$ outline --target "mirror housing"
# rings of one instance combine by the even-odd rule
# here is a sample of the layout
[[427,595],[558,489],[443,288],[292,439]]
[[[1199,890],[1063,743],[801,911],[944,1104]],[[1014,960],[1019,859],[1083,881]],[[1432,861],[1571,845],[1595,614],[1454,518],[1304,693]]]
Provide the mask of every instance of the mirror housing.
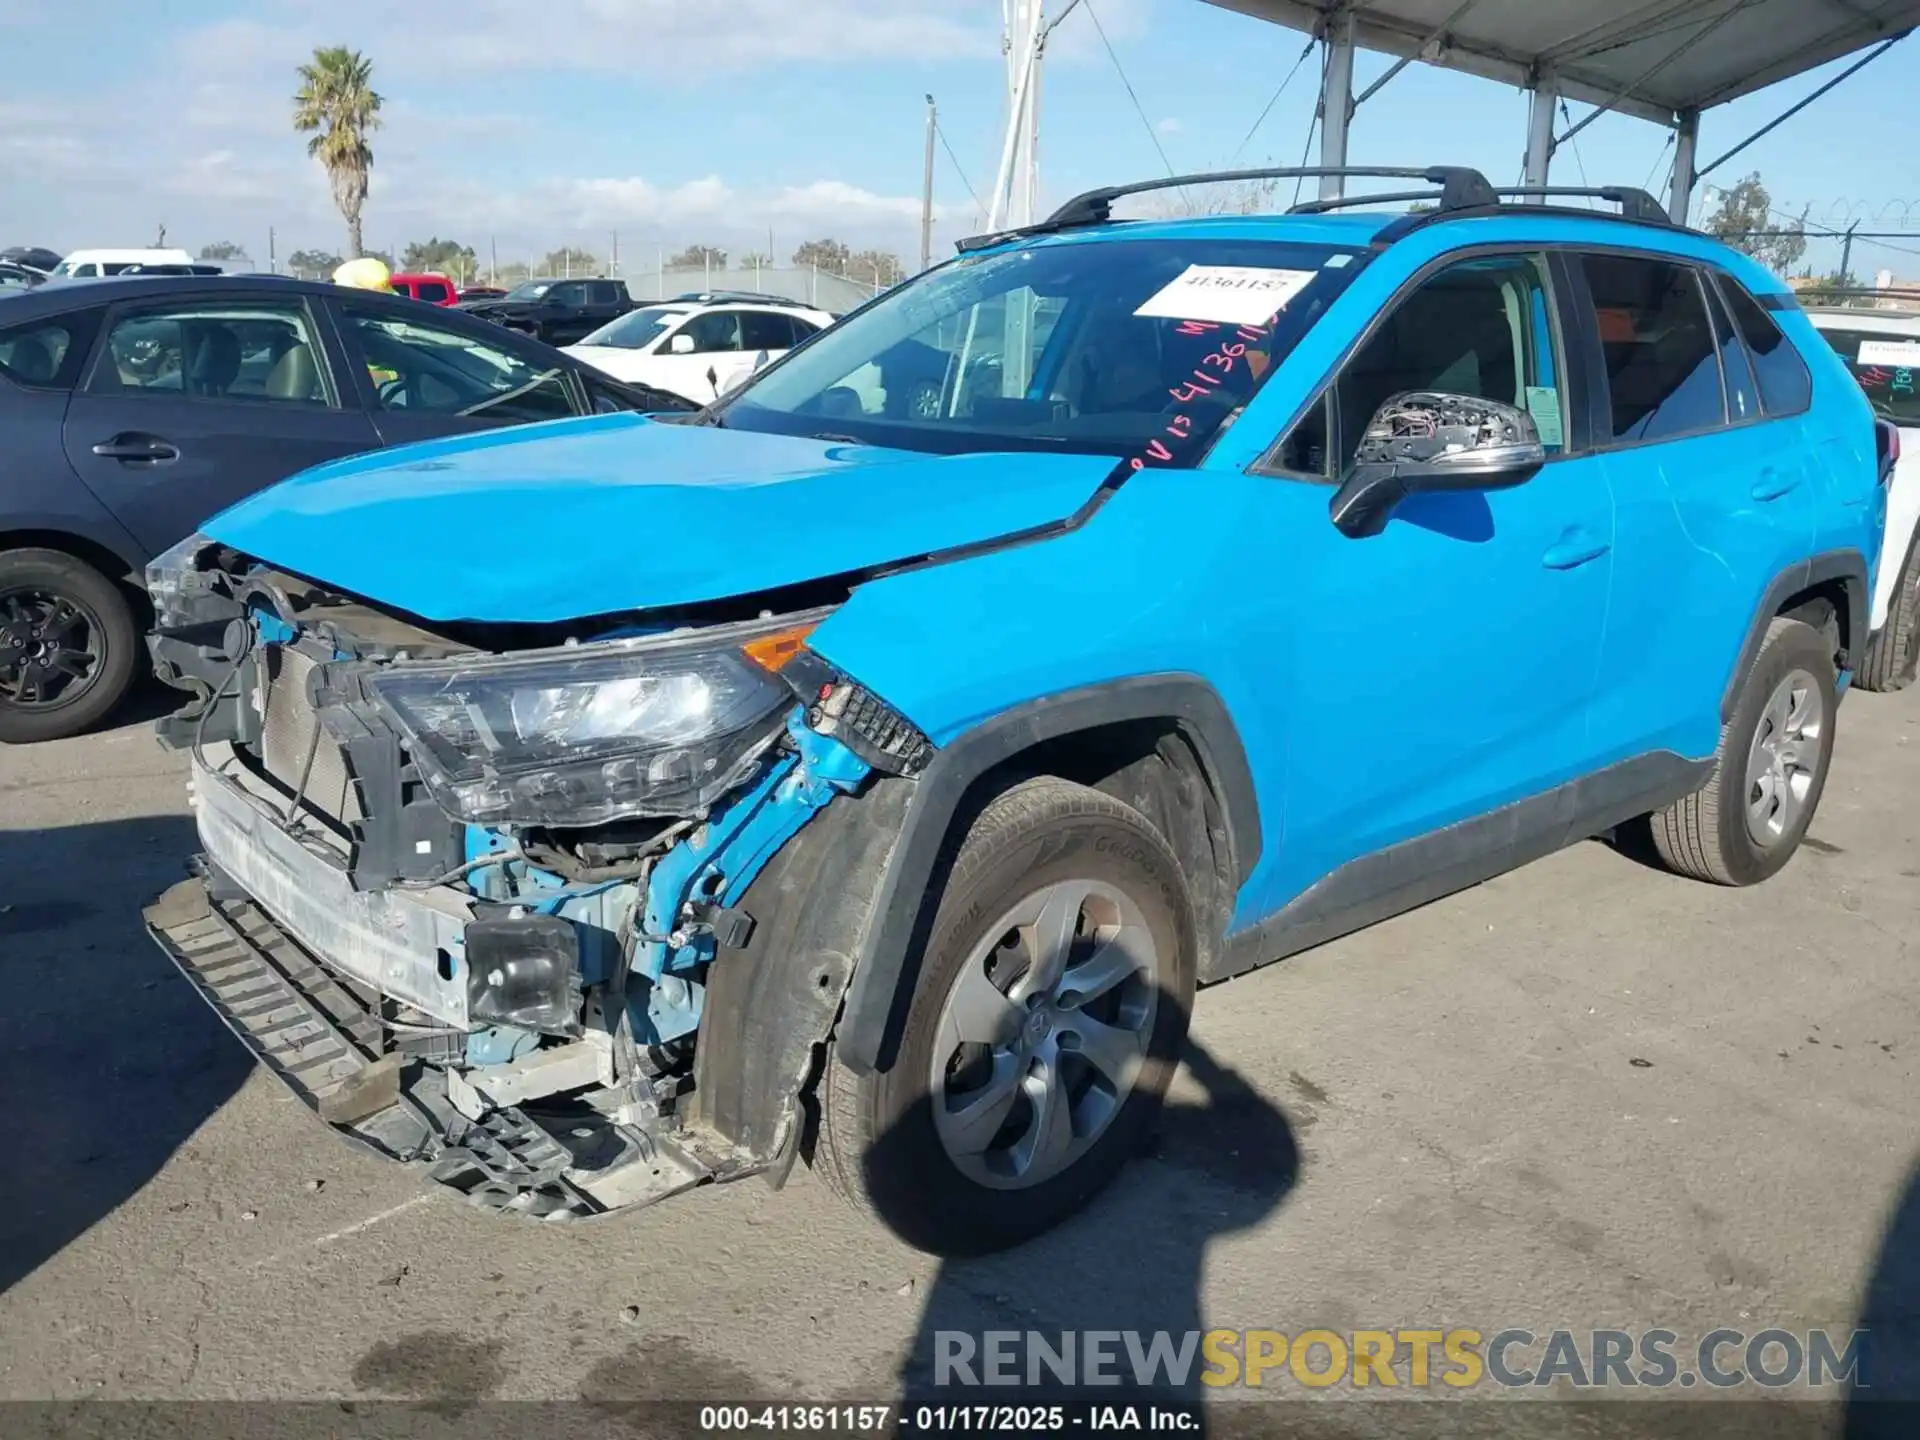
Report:
[[1334,526],[1351,539],[1379,534],[1398,505],[1416,492],[1483,491],[1511,488],[1527,481],[1548,458],[1532,416],[1517,407],[1475,397],[1441,392],[1404,392],[1386,400],[1371,420],[1329,509]]
[[667,344],[669,353],[679,355],[690,354],[694,352],[695,344],[693,336],[683,333],[673,335]]

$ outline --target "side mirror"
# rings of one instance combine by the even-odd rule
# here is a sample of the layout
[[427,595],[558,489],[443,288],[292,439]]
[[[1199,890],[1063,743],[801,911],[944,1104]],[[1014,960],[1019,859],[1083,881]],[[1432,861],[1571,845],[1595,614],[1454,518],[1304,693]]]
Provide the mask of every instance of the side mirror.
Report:
[[676,354],[690,354],[694,352],[695,344],[693,337],[682,332],[671,337],[668,346],[669,353]]
[[1532,416],[1514,406],[1463,395],[1435,392],[1404,392],[1384,402],[1368,425],[1351,466],[1328,508],[1334,526],[1352,539],[1380,534],[1397,505],[1415,493],[1438,491],[1482,491],[1511,488],[1525,482],[1544,464],[1547,454]]

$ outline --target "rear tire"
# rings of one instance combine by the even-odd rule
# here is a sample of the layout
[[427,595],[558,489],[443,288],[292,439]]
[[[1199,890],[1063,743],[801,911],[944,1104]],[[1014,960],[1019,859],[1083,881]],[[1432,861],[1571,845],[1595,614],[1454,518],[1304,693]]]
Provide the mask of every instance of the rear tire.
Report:
[[1836,676],[1831,645],[1820,631],[1798,619],[1774,618],[1742,684],[1731,716],[1723,726],[1712,777],[1701,790],[1649,816],[1652,841],[1663,862],[1674,872],[1721,885],[1746,886],[1767,879],[1785,865],[1799,845],[1817,809],[1830,765],[1837,708]]
[[1920,641],[1920,531],[1910,545],[1891,599],[1885,624],[1872,635],[1861,663],[1855,673],[1853,683],[1870,692],[1887,693],[1903,689],[1913,680]]
[[127,596],[110,579],[84,561],[60,551],[40,547],[0,551],[0,743],[29,743],[72,736],[96,724],[118,705],[135,678],[140,643]]
[[1144,815],[1101,792],[1047,776],[1017,785],[988,803],[961,841],[932,919],[894,1065],[882,1074],[863,1076],[846,1069],[830,1049],[819,1092],[820,1126],[812,1163],[841,1197],[921,1249],[944,1255],[982,1254],[1018,1244],[1058,1224],[1088,1203],[1149,1138],[1186,1033],[1195,980],[1194,914],[1177,858]]

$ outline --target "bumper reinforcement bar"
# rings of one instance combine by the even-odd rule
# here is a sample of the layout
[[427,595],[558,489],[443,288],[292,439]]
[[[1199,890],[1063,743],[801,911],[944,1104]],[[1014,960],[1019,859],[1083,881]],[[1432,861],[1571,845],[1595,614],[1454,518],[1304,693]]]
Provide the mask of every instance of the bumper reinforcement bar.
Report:
[[447,1098],[445,1073],[414,1056],[386,1048],[376,1004],[330,973],[258,906],[213,875],[181,880],[144,909],[143,917],[154,940],[252,1054],[341,1137],[389,1160],[425,1166],[430,1176],[480,1207],[544,1219],[584,1218],[651,1202],[711,1178],[709,1169],[668,1139],[619,1125],[581,1105],[547,1118],[512,1107],[493,1110],[475,1122],[458,1113]]

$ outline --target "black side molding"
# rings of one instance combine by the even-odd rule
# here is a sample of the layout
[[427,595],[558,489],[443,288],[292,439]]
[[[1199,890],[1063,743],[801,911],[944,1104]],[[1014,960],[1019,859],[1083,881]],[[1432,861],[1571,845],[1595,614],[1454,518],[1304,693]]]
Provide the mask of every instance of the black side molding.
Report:
[[1671,752],[1655,752],[1618,763],[1545,792],[1350,861],[1316,882],[1274,915],[1228,937],[1219,966],[1200,975],[1202,983],[1224,979],[1327,942],[1512,870],[1695,792],[1712,776],[1712,760],[1690,760]]
[[871,916],[860,941],[836,1042],[841,1061],[860,1074],[888,1068],[916,977],[909,968],[917,952],[916,929],[953,819],[969,786],[985,772],[1036,744],[1122,721],[1167,720],[1192,743],[1213,789],[1232,847],[1234,889],[1243,883],[1262,853],[1260,819],[1250,771],[1236,728],[1218,694],[1200,676],[1176,673],[1118,680],[1027,702],[992,718],[940,749],[919,777],[900,832],[875,895]]
[[1732,716],[1741,682],[1762,644],[1769,624],[1790,597],[1812,586],[1837,579],[1843,582],[1847,603],[1847,634],[1856,655],[1864,652],[1869,630],[1869,596],[1866,560],[1857,550],[1827,551],[1791,566],[1776,576],[1762,596],[1723,691],[1720,713],[1723,724]]

